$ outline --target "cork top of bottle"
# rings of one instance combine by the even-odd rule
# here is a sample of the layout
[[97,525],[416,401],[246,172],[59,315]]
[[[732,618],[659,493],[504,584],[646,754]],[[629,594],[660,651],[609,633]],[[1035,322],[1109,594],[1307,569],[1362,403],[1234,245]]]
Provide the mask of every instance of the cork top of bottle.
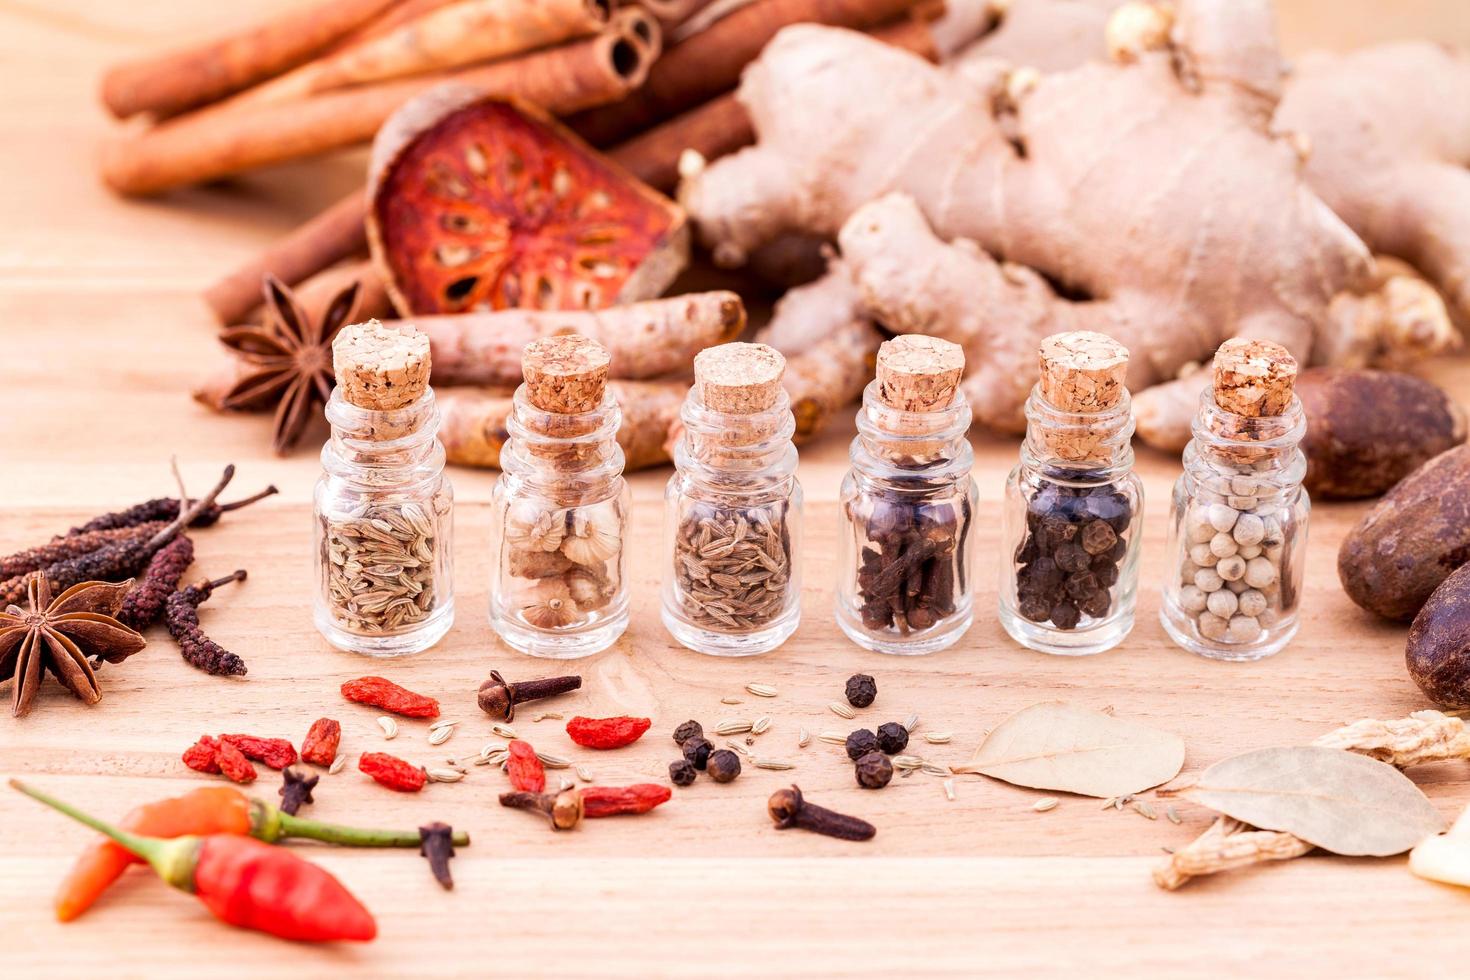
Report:
[[902,335],[886,341],[879,347],[876,366],[877,396],[882,403],[895,410],[914,413],[928,413],[945,409],[952,404],[964,370],[964,351],[959,345],[941,339],[919,335]]
[[767,345],[735,342],[708,348],[696,355],[694,361],[695,383],[705,406],[710,410],[728,414],[749,415],[765,411],[775,404],[782,389],[781,384],[785,369],[785,358],[777,351]]
[[1274,342],[1236,338],[1223,343],[1215,354],[1213,387],[1216,405],[1222,410],[1248,418],[1281,416],[1291,404],[1298,364],[1287,349]]
[[596,410],[604,399],[610,361],[609,352],[599,343],[581,335],[569,334],[539,339],[527,344],[522,353],[522,365],[527,398],[532,405],[545,412],[570,415],[582,414]]
[[1042,397],[1058,410],[1071,413],[1097,413],[1115,407],[1123,397],[1129,357],[1129,351],[1113,338],[1092,331],[1074,331],[1055,334],[1045,338],[1039,346],[1040,379],[1039,384]]
[[376,411],[393,411],[412,404],[422,397],[428,385],[431,367],[429,338],[409,324],[388,326],[373,318],[365,323],[350,325],[341,330],[332,343],[334,370],[337,383],[346,401],[360,408]]

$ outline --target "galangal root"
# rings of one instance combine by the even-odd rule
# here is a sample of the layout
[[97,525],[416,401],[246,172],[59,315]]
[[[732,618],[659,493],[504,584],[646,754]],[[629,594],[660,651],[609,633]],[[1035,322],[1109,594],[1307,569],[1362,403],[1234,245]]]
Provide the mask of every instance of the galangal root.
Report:
[[[1403,719],[1388,721],[1364,719],[1315,738],[1313,745],[1355,752],[1401,768],[1428,763],[1470,759],[1470,732],[1462,719],[1426,709]],[[1168,890],[1177,889],[1193,877],[1236,869],[1260,862],[1294,858],[1310,852],[1314,846],[1289,833],[1259,830],[1222,814],[1199,838],[1170,855],[1152,872],[1156,884]]]
[[1336,297],[1371,292],[1376,276],[1370,251],[1302,181],[1297,146],[1269,131],[1283,73],[1265,0],[1182,0],[1168,31],[1147,17],[1135,24],[1136,37],[1110,36],[1115,59],[1045,76],[979,58],[945,69],[848,31],[801,24],[782,31],[744,75],[739,93],[757,132],[758,144],[715,162],[686,181],[679,196],[718,261],[735,265],[772,238],[795,231],[836,238],[867,309],[890,330],[923,332],[964,344],[972,371],[966,387],[978,423],[1007,432],[1022,430],[1021,406],[1036,378],[1034,351],[1040,338],[1062,330],[1091,329],[1111,335],[1135,351],[1129,370],[1141,436],[1157,446],[1182,446],[1203,377],[1178,380],[1182,370],[1208,362],[1221,342],[1237,336],[1278,341],[1306,364],[1325,352],[1339,362],[1402,334],[1391,318],[1408,315],[1449,343],[1446,313],[1427,285],[1406,304],[1335,304]]

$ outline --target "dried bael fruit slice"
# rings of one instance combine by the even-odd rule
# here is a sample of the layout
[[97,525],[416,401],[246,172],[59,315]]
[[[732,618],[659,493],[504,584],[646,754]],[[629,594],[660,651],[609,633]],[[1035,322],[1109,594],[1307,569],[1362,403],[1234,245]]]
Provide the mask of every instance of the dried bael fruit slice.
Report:
[[395,306],[405,315],[517,308],[552,309],[598,308],[658,296],[687,262],[689,235],[683,210],[596,152],[536,108],[482,97],[472,89],[452,85],[438,88],[405,105],[380,131],[374,146],[367,227],[373,254]]

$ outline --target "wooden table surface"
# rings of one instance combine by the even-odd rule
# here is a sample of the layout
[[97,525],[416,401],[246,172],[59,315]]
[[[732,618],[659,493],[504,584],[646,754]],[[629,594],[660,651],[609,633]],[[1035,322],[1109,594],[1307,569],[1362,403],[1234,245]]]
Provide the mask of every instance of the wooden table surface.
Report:
[[[342,878],[378,915],[382,935],[373,945],[309,949],[217,925],[197,903],[133,872],[81,922],[60,927],[46,906],[57,878],[90,834],[10,792],[0,790],[0,917],[6,976],[345,973],[368,975],[853,975],[870,973],[1411,976],[1461,961],[1470,894],[1410,877],[1403,861],[1314,856],[1159,892],[1149,868],[1209,824],[1207,811],[1183,804],[1181,826],[1069,796],[1047,814],[1031,810],[1042,794],[971,776],[957,778],[957,800],[946,802],[939,779],[918,773],[876,793],[856,790],[842,748],[796,735],[852,728],[825,708],[855,670],[876,674],[881,692],[864,725],[920,714],[922,729],[954,731],[953,743],[916,748],[940,764],[965,761],[987,729],[1026,704],[1057,697],[1171,729],[1188,741],[1187,773],[1248,748],[1299,743],[1357,717],[1397,717],[1427,705],[1403,672],[1403,629],[1375,621],[1349,604],[1336,582],[1335,550],[1363,506],[1321,505],[1313,512],[1301,635],[1283,654],[1257,665],[1212,664],[1172,648],[1156,621],[1167,496],[1177,461],[1141,454],[1149,502],[1138,627],[1120,649],[1090,659],[1051,658],[1017,648],[996,623],[994,585],[981,575],[980,621],[955,649],[912,661],[858,651],[841,636],[830,616],[836,508],[849,425],[803,451],[807,507],[805,623],[784,649],[753,661],[716,661],[673,646],[657,621],[657,549],[635,548],[633,627],[614,650],[580,663],[585,688],[547,710],[652,716],[655,729],[632,749],[599,756],[571,746],[558,722],[523,713],[516,728],[543,749],[583,761],[602,782],[662,780],[675,753],[667,733],[685,717],[772,716],[758,752],[797,764],[791,773],[750,769],[730,786],[702,780],[647,818],[601,821],[565,835],[495,804],[505,778],[488,767],[414,797],[387,793],[353,770],[323,779],[313,817],[410,828],[440,818],[474,835],[454,862],[455,891],[440,891],[417,855],[301,848]],[[0,98],[0,400],[7,423],[0,465],[0,553],[41,541],[95,513],[172,491],[168,457],[177,453],[191,488],[203,488],[232,460],[237,493],[275,482],[282,494],[197,534],[197,576],[248,567],[249,582],[224,590],[204,608],[206,629],[249,661],[249,677],[217,680],[187,667],[161,628],[141,655],[102,672],[105,700],[87,709],[50,683],[26,720],[0,719],[0,775],[24,777],[103,816],[208,783],[178,761],[198,734],[237,730],[299,739],[321,714],[342,720],[345,752],[388,749],[419,761],[473,756],[492,735],[473,693],[492,667],[520,679],[552,668],[499,646],[485,618],[491,474],[456,470],[458,623],[438,648],[412,659],[380,664],[329,649],[310,625],[309,493],[319,467],[310,448],[282,461],[270,455],[265,420],[214,418],[188,400],[190,385],[220,357],[197,291],[213,277],[350,186],[361,162],[351,157],[143,203],[114,200],[92,178],[91,155],[107,124],[92,98],[99,67],[110,59],[217,26],[215,4],[1,1],[5,86]],[[436,750],[419,722],[385,745],[371,710],[341,701],[340,681],[376,671],[440,698],[459,730]],[[772,828],[765,797],[793,779],[814,799],[870,818],[881,831],[861,846]],[[975,474],[983,500],[980,545],[986,570],[999,554],[996,508],[1016,444],[978,438]],[[1457,763],[1412,773],[1446,818],[1470,802],[1470,767]],[[634,478],[636,539],[658,534],[663,470]],[[1408,4],[1421,19],[1393,30],[1466,34],[1444,4]],[[1470,369],[1447,361],[1428,374],[1470,397]],[[1295,44],[1311,22],[1298,2],[1286,11]],[[751,680],[774,684],[781,696],[759,701],[742,691]],[[258,792],[273,798],[276,778],[268,772]]]

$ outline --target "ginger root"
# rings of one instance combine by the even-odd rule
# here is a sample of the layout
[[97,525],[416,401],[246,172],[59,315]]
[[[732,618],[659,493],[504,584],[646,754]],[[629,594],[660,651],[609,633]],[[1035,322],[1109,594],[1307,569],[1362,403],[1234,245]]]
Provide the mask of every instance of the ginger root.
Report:
[[[747,70],[738,93],[757,131],[758,144],[715,162],[683,182],[680,198],[718,262],[735,265],[774,236],[794,232],[839,237],[845,264],[874,316],[888,329],[931,333],[966,345],[971,404],[978,423],[1008,432],[1022,429],[1022,403],[1036,376],[1035,346],[1043,336],[1063,330],[1090,329],[1113,336],[1134,351],[1129,379],[1141,417],[1158,420],[1139,434],[1156,444],[1180,445],[1195,403],[1152,387],[1198,385],[1177,380],[1182,367],[1207,363],[1223,340],[1243,336],[1280,342],[1307,364],[1316,350],[1333,351],[1386,334],[1378,306],[1369,325],[1328,316],[1335,297],[1373,289],[1373,260],[1365,246],[1301,180],[1296,149],[1267,129],[1283,73],[1266,0],[1182,0],[1161,50],[1118,43],[1131,60],[1124,64],[1094,62],[1046,76],[977,58],[943,69],[850,32],[806,24],[785,28]],[[1168,417],[1150,416],[1150,400],[1164,401]]]
[[1313,745],[1355,752],[1401,768],[1428,763],[1470,758],[1470,731],[1463,720],[1434,710],[1413,712],[1408,718],[1390,721],[1365,719],[1335,730],[1314,740]]
[[1194,877],[1236,869],[1265,861],[1290,859],[1304,855],[1313,849],[1312,845],[1288,833],[1257,830],[1231,818],[1221,816],[1196,840],[1176,851],[1153,870],[1153,879],[1158,886],[1167,890],[1175,890]]
[[411,322],[431,340],[434,385],[516,385],[521,379],[521,353],[526,344],[539,338],[575,332],[600,343],[612,355],[608,374],[614,378],[645,379],[690,369],[695,355],[704,348],[730,341],[746,327],[744,304],[736,293],[714,290],[588,311],[546,311],[522,309],[416,317]]
[[[436,390],[436,399],[441,415],[440,439],[444,445],[448,462],[461,465],[499,468],[501,452],[509,437],[506,424],[512,409],[512,393],[502,390],[467,387],[447,387]],[[626,456],[625,470],[631,471],[667,462],[666,442],[688,389],[688,383],[681,381],[637,381],[615,380],[607,385],[618,401],[623,418],[616,437]]]

